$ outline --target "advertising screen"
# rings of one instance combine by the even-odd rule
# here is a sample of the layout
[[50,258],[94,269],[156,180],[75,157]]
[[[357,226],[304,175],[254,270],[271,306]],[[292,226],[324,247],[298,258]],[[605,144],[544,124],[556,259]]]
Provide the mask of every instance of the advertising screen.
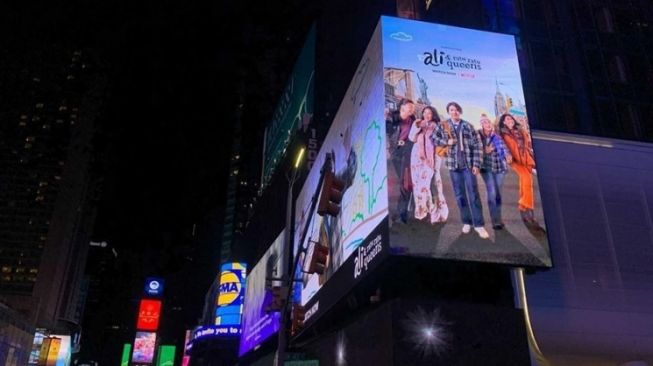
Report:
[[152,332],[136,332],[134,343],[132,358],[132,363],[152,363],[154,355],[156,344],[156,333]]
[[174,362],[176,349],[176,346],[172,345],[163,345],[159,347],[157,357],[157,361],[156,366],[174,366]]
[[37,355],[33,355],[39,360],[35,364],[51,366],[66,366],[70,364],[71,352],[71,337],[66,335],[50,335],[42,338],[40,348]]
[[[301,259],[296,270],[297,277],[293,295],[294,302],[300,302],[307,310],[306,321],[326,308],[352,286],[354,281],[376,264],[387,251],[383,250],[386,239],[388,204],[385,123],[383,117],[384,110],[380,28],[377,28],[362,59],[318,153],[314,164],[296,201],[295,220],[294,253]],[[331,162],[330,170],[343,184],[340,211],[335,215],[319,215],[312,198],[321,193],[321,171],[328,156]],[[323,273],[306,273],[306,261],[319,247],[328,249],[326,265]],[[328,296],[315,297],[342,266],[346,267],[337,285],[330,288]]]
[[156,331],[158,328],[160,316],[161,306],[161,300],[156,300],[142,299],[140,302],[138,315],[137,322],[137,329],[142,330],[147,330]]
[[239,349],[239,354],[242,356],[278,331],[280,318],[278,312],[270,312],[266,311],[272,300],[272,292],[271,287],[281,285],[276,281],[266,279],[276,279],[281,277],[283,270],[287,264],[283,250],[285,237],[285,229],[278,236],[249,274],[246,287],[244,310],[242,324],[242,332]]
[[187,366],[190,362],[190,354],[191,336],[191,330],[186,330],[185,335],[184,346],[182,351],[183,353],[182,359],[181,366]]
[[121,358],[121,361],[120,365],[123,366],[129,366],[129,361],[131,353],[132,345],[127,343],[123,345],[123,350]]
[[[382,17],[358,66],[296,202],[293,250],[298,262],[292,300],[304,306],[306,325],[330,307],[389,254],[538,267],[552,266],[537,179],[537,168],[531,142],[529,121],[520,74],[514,36],[388,17]],[[341,199],[338,213],[320,215],[314,202],[322,201],[323,173],[326,169],[340,182]],[[308,273],[306,262],[318,248],[320,253],[328,252],[323,273]],[[326,159],[332,162],[325,170]]]
[[246,285],[246,265],[243,263],[226,263],[221,266],[219,294],[216,300],[216,304],[215,325],[226,330],[229,335],[239,335],[241,331],[241,321]]
[[[311,124],[313,114],[314,102],[315,30],[314,26],[310,31],[280,99],[277,105],[271,120],[265,130],[263,154],[262,182],[261,186],[265,187],[269,182],[277,166],[281,161],[292,139],[298,131],[309,136],[315,133]],[[316,144],[308,145],[308,160],[310,165],[314,157]]]
[[164,286],[164,280],[160,278],[151,277],[146,279],[145,284],[144,291],[146,295],[155,297],[159,297],[163,294]]
[[530,135],[529,115],[525,103],[514,36],[396,18],[382,17],[383,66],[389,196],[390,230],[390,243],[395,253],[430,257],[532,266],[551,266],[551,262],[537,178],[537,170]]

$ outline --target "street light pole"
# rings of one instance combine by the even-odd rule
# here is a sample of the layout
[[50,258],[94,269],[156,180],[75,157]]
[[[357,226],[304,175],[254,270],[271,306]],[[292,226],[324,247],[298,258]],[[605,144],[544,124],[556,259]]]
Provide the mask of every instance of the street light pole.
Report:
[[[295,164],[291,170],[291,173],[286,176],[288,183],[286,206],[286,231],[284,243],[284,247],[285,259],[283,263],[282,286],[288,285],[292,287],[292,278],[290,278],[294,261],[292,241],[293,231],[293,188],[298,176],[299,169],[303,160],[305,150],[302,146],[295,160]],[[287,344],[287,336],[286,332],[288,321],[287,310],[288,306],[283,306],[280,315],[280,326],[278,334],[278,342],[277,353],[275,361],[275,365],[279,366],[283,366],[285,359],[285,351]],[[285,302],[292,301],[289,297]],[[289,287],[289,293],[292,293],[292,289]]]

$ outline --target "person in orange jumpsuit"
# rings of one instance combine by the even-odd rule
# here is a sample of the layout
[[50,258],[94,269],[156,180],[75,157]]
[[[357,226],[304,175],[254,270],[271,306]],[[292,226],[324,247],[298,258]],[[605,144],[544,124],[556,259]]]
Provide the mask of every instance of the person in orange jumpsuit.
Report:
[[499,118],[499,131],[501,136],[512,157],[511,167],[519,177],[519,197],[518,206],[522,219],[526,224],[537,225],[534,215],[533,169],[535,168],[535,161],[533,156],[532,143],[530,135],[526,129],[510,114],[506,113]]

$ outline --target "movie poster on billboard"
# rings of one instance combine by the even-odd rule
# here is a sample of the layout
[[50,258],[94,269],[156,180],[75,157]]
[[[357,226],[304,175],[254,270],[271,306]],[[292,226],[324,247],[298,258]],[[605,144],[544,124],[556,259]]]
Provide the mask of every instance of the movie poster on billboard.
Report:
[[256,265],[252,269],[247,280],[242,321],[242,333],[240,338],[239,355],[244,355],[278,332],[280,325],[280,317],[279,312],[268,311],[273,299],[272,286],[282,286],[280,279],[283,274],[283,270],[287,265],[284,252],[285,229],[278,236]]
[[[385,123],[383,119],[383,89],[380,28],[378,28],[362,58],[328,132],[317,155],[315,162],[297,198],[295,207],[294,254],[299,258],[293,295],[294,301],[311,307],[315,296],[340,267],[362,249],[369,247],[369,254],[380,254],[373,248],[382,248],[381,244],[373,242],[371,234],[387,218],[387,178],[385,156],[386,144]],[[316,207],[311,205],[312,199],[321,189],[320,180],[321,170],[328,157],[331,162],[331,170],[344,184],[338,215],[318,215]],[[306,260],[318,245],[329,249],[324,273],[307,273]],[[334,284],[346,291],[356,278],[352,272],[348,283]]]
[[390,241],[395,253],[430,257],[544,267],[552,266],[545,227],[529,124],[514,36],[403,19],[382,17],[383,53],[389,199]]

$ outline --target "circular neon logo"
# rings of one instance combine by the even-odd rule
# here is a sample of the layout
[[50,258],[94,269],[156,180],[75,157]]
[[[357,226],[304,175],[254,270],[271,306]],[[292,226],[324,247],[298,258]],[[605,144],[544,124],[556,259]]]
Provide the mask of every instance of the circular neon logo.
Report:
[[157,281],[154,280],[149,283],[149,288],[152,290],[158,290],[160,286],[160,283]]
[[222,306],[231,304],[239,298],[242,287],[242,285],[239,275],[231,271],[225,271],[221,273],[220,279],[220,283],[218,301],[218,306]]

